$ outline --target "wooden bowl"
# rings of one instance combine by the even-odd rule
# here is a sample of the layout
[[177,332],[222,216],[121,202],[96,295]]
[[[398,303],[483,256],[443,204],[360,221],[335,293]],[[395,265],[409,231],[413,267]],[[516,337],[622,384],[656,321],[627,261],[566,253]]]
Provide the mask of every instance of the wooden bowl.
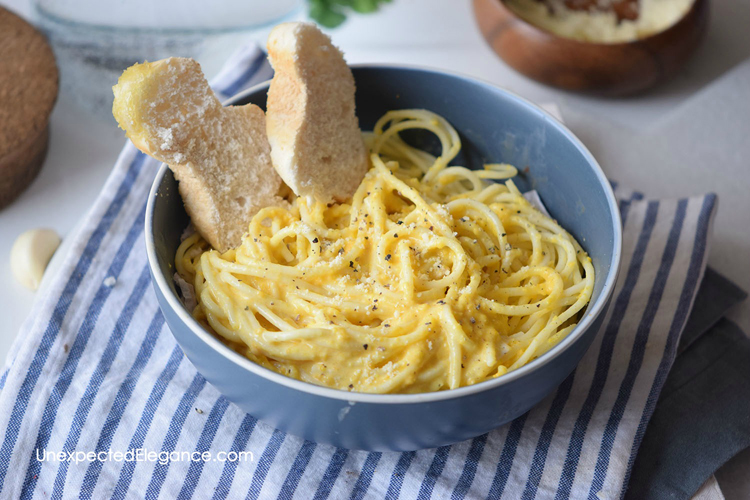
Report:
[[708,0],[696,0],[684,17],[666,30],[632,42],[605,44],[584,42],[560,37],[529,23],[516,15],[500,0],[473,0],[474,13],[482,34],[493,50],[509,65],[524,75],[545,84],[568,90],[615,96],[635,93],[651,87],[673,76],[682,66],[701,41],[707,29],[709,8]]

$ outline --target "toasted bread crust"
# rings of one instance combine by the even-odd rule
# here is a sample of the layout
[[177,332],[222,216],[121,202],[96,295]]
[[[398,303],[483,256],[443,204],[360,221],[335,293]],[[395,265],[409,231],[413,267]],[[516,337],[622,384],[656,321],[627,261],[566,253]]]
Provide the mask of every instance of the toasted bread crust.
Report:
[[27,188],[36,177],[44,162],[48,146],[49,129],[48,122],[58,94],[58,71],[52,49],[43,35],[25,20],[0,5],[0,209],[11,203]]
[[272,166],[263,110],[254,105],[223,107],[210,88],[197,61],[183,58],[171,58],[133,66],[124,72],[114,90],[113,114],[135,146],[145,153],[168,164],[173,171],[187,211],[199,233],[215,248],[222,252],[239,245],[253,215],[263,207],[284,203],[277,195],[283,182]]
[[323,201],[344,200],[352,196],[369,168],[368,158],[355,113],[355,84],[352,74],[339,49],[332,45],[331,40],[312,23],[286,23],[275,27],[268,39],[269,60],[276,71],[268,92],[267,111],[267,128],[273,164],[279,174],[297,195],[314,197]]

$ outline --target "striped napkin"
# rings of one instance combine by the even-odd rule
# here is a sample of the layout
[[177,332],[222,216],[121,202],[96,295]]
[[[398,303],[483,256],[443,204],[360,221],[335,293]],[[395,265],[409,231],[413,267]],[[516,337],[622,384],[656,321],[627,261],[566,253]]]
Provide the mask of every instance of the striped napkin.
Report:
[[[242,412],[213,389],[185,358],[166,327],[151,288],[142,233],[146,198],[158,165],[127,144],[54,282],[37,302],[12,351],[0,384],[0,495],[4,498],[227,498],[475,498],[622,498],[638,447],[675,356],[676,348],[705,268],[711,223],[716,205],[715,195],[673,200],[648,200],[638,193],[616,187],[624,224],[622,272],[601,330],[576,371],[548,398],[514,422],[480,437],[451,446],[406,453],[354,452],[306,441],[275,429]],[[213,85],[226,97],[271,75],[263,54],[253,47],[237,54]],[[238,459],[239,451],[253,452]]]

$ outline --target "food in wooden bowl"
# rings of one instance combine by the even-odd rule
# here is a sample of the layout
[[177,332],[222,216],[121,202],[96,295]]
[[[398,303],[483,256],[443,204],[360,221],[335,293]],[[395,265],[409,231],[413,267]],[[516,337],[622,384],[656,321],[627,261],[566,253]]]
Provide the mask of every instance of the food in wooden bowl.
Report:
[[493,50],[508,64],[521,73],[539,82],[569,90],[609,95],[623,95],[642,91],[673,76],[685,62],[698,45],[706,31],[708,19],[708,0],[660,0],[622,1],[609,4],[582,0],[506,0],[473,0],[474,12],[481,32]]

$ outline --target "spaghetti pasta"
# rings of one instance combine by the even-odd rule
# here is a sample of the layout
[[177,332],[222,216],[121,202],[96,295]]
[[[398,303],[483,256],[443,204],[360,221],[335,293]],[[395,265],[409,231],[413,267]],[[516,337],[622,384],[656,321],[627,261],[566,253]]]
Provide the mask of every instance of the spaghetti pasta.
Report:
[[[383,115],[367,138],[372,166],[351,200],[330,205],[298,197],[286,207],[265,207],[252,220],[240,246],[220,255],[196,233],[183,241],[176,254],[177,273],[195,286],[198,303],[192,315],[238,352],[266,368],[303,381],[344,390],[378,393],[414,393],[456,388],[488,380],[518,368],[548,351],[572,330],[593,293],[594,273],[592,261],[572,236],[551,219],[530,205],[511,180],[517,170],[508,164],[490,164],[477,171],[449,164],[461,150],[459,135],[445,119],[427,110],[396,110]],[[399,134],[410,129],[427,129],[440,139],[442,153],[437,157],[407,144]]]

